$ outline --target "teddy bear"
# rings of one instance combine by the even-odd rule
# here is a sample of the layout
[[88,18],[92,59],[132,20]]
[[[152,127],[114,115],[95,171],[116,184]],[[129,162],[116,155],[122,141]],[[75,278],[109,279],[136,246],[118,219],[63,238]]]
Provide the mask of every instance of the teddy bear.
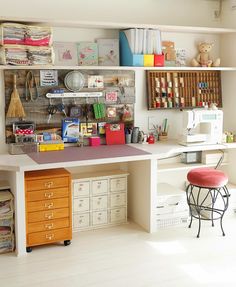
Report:
[[202,42],[201,42],[198,46],[199,53],[197,57],[191,60],[193,61],[191,62],[192,66],[197,67],[201,66],[202,67],[209,67],[213,66],[214,67],[218,67],[220,64],[220,58],[218,58],[214,61],[210,58],[210,54],[209,53],[214,45],[212,43]]

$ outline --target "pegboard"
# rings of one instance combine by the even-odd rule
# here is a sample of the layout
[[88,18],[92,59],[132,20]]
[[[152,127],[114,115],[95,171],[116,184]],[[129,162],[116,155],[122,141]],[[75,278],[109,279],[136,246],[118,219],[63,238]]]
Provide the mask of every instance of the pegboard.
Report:
[[[84,111],[79,117],[81,123],[100,122],[98,121],[112,123],[125,122],[125,126],[132,126],[134,119],[135,87],[135,78],[134,71],[120,70],[80,70],[85,79],[84,87],[79,92],[102,92],[102,96],[98,98],[63,98],[49,99],[45,96],[52,89],[64,89],[65,92],[69,92],[64,85],[64,79],[67,73],[72,70],[58,70],[58,86],[40,86],[40,69],[31,70],[38,85],[37,91],[34,86],[31,90],[33,101],[26,101],[26,76],[30,69],[14,70],[4,70],[5,96],[5,111],[7,112],[9,106],[11,94],[13,89],[13,74],[17,73],[17,89],[26,114],[25,119],[13,118],[5,118],[6,132],[6,142],[9,143],[14,142],[13,131],[13,123],[21,120],[34,122],[36,126],[36,133],[47,131],[48,132],[55,132],[60,135],[61,131],[61,121],[66,117],[62,112],[58,112],[52,116],[50,121],[48,124],[48,113],[47,109],[49,104],[56,105],[62,103],[64,104],[67,116],[70,117],[70,110],[72,106],[79,106]],[[97,120],[94,118],[93,105],[96,103],[104,103],[106,109],[115,108],[116,114],[112,117],[105,116],[104,118]],[[104,86],[103,88],[88,88],[88,77],[92,75],[98,75],[103,76]],[[109,101],[106,96],[109,93],[114,91],[117,95],[117,101]],[[131,113],[131,117],[127,119],[123,118],[124,111],[127,106]]]
[[222,107],[221,75],[219,71],[147,71],[147,86],[148,108],[149,110],[156,109],[178,109],[202,107],[214,103],[219,107]]

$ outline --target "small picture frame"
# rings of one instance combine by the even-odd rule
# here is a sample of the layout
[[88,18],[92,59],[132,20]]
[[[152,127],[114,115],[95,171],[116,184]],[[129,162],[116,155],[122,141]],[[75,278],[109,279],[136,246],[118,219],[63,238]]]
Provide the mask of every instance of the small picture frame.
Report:
[[77,50],[76,43],[66,42],[54,42],[53,44],[55,56],[55,59],[54,64],[58,66],[74,66],[78,65],[77,52]]
[[88,88],[104,88],[104,83],[103,76],[99,75],[94,75],[92,76],[88,76]]

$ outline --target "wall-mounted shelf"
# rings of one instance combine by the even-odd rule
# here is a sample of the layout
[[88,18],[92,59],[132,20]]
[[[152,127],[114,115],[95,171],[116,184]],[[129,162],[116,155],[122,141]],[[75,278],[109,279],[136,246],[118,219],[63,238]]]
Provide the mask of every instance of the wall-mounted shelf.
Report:
[[149,70],[168,71],[172,70],[185,71],[197,71],[195,70],[202,71],[236,71],[236,67],[212,67],[208,68],[204,67],[172,67],[146,67],[124,66],[49,66],[45,65],[41,66],[18,66],[4,65],[0,65],[0,70],[37,70],[41,69],[45,70],[49,69],[58,70],[135,70]]

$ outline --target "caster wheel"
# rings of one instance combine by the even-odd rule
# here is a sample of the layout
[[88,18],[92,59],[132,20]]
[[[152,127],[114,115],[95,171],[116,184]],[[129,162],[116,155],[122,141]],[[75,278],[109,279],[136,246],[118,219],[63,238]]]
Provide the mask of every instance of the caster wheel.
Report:
[[30,247],[26,247],[26,252],[28,253],[32,252],[32,248]]
[[64,246],[67,246],[71,244],[71,241],[69,240],[65,240],[64,242]]

